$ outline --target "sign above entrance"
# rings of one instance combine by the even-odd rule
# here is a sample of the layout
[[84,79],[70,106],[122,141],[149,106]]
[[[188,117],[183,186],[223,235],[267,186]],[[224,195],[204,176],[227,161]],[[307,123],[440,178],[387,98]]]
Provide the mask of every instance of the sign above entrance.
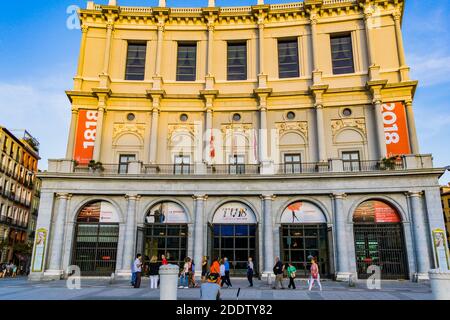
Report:
[[309,202],[298,201],[289,205],[284,211],[281,217],[281,223],[287,224],[288,223],[327,223],[324,215],[320,208],[313,204]]
[[389,205],[381,201],[372,200],[361,203],[355,211],[353,220],[356,222],[361,222],[384,223],[397,223],[401,222],[400,217],[396,210]]
[[97,201],[84,206],[80,212],[77,218],[77,222],[90,222],[111,223],[119,223],[119,216],[116,211],[112,204],[106,201]]
[[148,212],[146,216],[146,223],[188,223],[187,215],[184,209],[178,204],[174,202],[163,202],[153,206]]
[[213,224],[256,224],[257,220],[255,215],[253,211],[246,205],[242,203],[238,202],[230,202],[223,205],[215,212],[213,220]]

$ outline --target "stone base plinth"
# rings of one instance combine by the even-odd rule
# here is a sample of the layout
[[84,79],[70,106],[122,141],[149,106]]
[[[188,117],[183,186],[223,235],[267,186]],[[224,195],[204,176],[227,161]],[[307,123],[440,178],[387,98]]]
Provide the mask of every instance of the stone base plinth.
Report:
[[433,269],[429,271],[429,276],[431,287],[432,292],[435,300],[450,300],[450,270],[445,270]]

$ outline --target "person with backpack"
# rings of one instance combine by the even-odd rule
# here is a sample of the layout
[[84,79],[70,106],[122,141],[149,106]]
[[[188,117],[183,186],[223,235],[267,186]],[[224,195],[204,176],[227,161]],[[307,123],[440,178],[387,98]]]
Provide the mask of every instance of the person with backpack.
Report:
[[311,261],[310,273],[311,273],[309,284],[309,290],[310,292],[316,280],[319,286],[321,292],[322,290],[322,286],[321,286],[319,269],[317,264],[315,260],[317,259],[313,258]]
[[295,290],[296,288],[294,280],[296,276],[296,270],[295,266],[293,266],[291,262],[288,263],[287,274],[289,279],[289,283],[288,288],[292,288],[291,287]]
[[275,260],[276,262],[274,266],[273,270],[275,277],[275,283],[273,289],[277,289],[278,288],[278,284],[280,284],[282,290],[283,288],[284,290],[283,281],[283,275],[285,267],[282,262],[281,262],[279,257],[276,257]]

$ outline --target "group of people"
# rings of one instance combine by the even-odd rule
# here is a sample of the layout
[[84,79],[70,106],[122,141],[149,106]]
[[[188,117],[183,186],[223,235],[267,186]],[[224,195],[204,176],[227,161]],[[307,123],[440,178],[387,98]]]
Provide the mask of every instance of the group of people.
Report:
[[165,255],[161,255],[161,263],[158,263],[158,257],[153,255],[148,263],[144,263],[141,254],[137,254],[135,259],[132,265],[131,272],[132,272],[131,285],[135,288],[140,288],[143,271],[144,272],[149,275],[150,281],[150,289],[157,289],[159,285],[159,267],[162,265],[167,265],[168,263],[167,259],[166,259]]
[[16,265],[11,261],[8,263],[4,263],[0,264],[0,278],[12,277],[13,278],[17,276],[18,272],[18,266]]
[[[277,289],[280,284],[281,289],[285,289],[283,284],[283,280],[284,272],[286,271],[287,276],[289,280],[288,288],[296,289],[295,281],[297,269],[290,262],[286,265],[282,263],[278,256],[275,259],[275,264],[273,270],[275,277],[275,283],[273,289]],[[311,291],[316,281],[320,289],[322,292],[322,286],[320,281],[320,277],[319,268],[315,258],[311,259],[310,275],[308,281],[308,290]]]
[[[208,269],[208,257],[204,256],[202,260],[201,271],[201,299],[208,300],[220,297],[220,290],[225,284],[228,288],[232,288],[230,276],[230,264],[227,257],[220,258],[216,256],[213,260],[210,267]],[[169,264],[164,254],[161,257],[161,263],[158,263],[158,257],[153,255],[148,263],[144,263],[141,254],[137,254],[132,266],[132,274],[131,285],[135,288],[139,288],[141,284],[141,280],[143,269],[150,278],[150,289],[157,289],[159,285],[159,266]],[[275,276],[274,290],[279,288],[285,289],[283,282],[284,275],[286,274],[289,281],[288,288],[296,289],[295,279],[297,270],[291,262],[283,264],[278,256],[276,257],[273,272]],[[195,277],[195,264],[192,258],[186,257],[180,270],[179,279],[179,289],[195,288],[198,287]],[[322,287],[320,280],[319,266],[316,262],[316,258],[311,257],[310,275],[308,281],[308,290],[311,291],[317,281],[320,291]],[[249,287],[253,287],[254,268],[253,259],[249,257],[247,263],[247,279],[249,283]],[[3,272],[3,266],[2,271],[3,277],[6,272]]]

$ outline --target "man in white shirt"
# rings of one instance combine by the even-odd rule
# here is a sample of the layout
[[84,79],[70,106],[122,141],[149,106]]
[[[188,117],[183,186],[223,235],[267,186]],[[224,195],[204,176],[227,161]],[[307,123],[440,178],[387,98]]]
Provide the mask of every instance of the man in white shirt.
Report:
[[142,255],[138,253],[132,267],[132,271],[134,271],[135,275],[135,279],[134,288],[140,288],[141,281],[142,263]]

